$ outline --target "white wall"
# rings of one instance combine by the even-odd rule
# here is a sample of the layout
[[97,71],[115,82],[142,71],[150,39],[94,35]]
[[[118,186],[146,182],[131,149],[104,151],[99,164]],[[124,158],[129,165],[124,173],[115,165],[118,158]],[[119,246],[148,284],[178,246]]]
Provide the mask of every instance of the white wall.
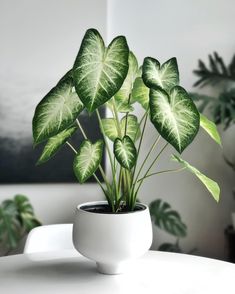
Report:
[[[77,54],[83,35],[88,28],[95,27],[106,37],[107,6],[105,0],[85,0],[20,0],[2,0],[0,4],[0,33],[1,37],[0,54],[0,91],[6,93],[7,90],[20,93],[22,99],[15,99],[16,105],[12,105],[10,113],[6,114],[13,122],[14,129],[9,130],[9,126],[1,126],[0,130],[17,131],[17,123],[24,123],[27,135],[31,130],[31,122],[34,108],[42,98],[71,66]],[[51,223],[72,222],[75,206],[81,202],[100,199],[102,196],[96,184],[85,185],[71,184],[49,185],[0,185],[0,201],[10,197],[17,193],[27,194],[33,204],[39,219],[45,224]],[[16,116],[18,107],[24,105],[24,99],[30,99],[34,102],[30,109],[26,109],[23,117]],[[19,91],[25,90],[24,96]],[[24,133],[20,133],[21,141]]]
[[[231,59],[235,47],[234,32],[235,18],[235,3],[231,0],[179,0],[175,1],[163,0],[151,0],[139,1],[127,0],[123,1],[117,0],[110,0],[108,10],[108,39],[111,40],[115,35],[122,34],[126,36],[131,50],[136,54],[140,62],[146,56],[154,56],[162,62],[174,56],[177,56],[181,77],[181,85],[187,89],[192,91],[192,85],[195,81],[192,71],[197,65],[197,58],[207,59],[207,54],[216,50],[224,56],[226,61]],[[223,258],[226,252],[224,241],[224,229],[230,221],[230,211],[234,209],[235,205],[233,201],[231,191],[234,179],[234,175],[225,164],[222,158],[221,149],[212,142],[202,131],[199,136],[191,146],[183,153],[183,157],[220,183],[222,191],[221,200],[218,205],[196,179],[186,172],[178,174],[160,176],[146,180],[146,184],[140,192],[140,198],[147,203],[158,197],[166,200],[182,214],[182,218],[188,226],[188,236],[182,243],[183,250],[188,251],[196,247],[198,249],[197,254],[218,258]],[[148,149],[156,133],[149,125],[143,150]],[[161,232],[155,231],[153,249],[157,247],[166,238],[172,239]],[[160,162],[160,166],[169,165],[169,156],[165,156]]]

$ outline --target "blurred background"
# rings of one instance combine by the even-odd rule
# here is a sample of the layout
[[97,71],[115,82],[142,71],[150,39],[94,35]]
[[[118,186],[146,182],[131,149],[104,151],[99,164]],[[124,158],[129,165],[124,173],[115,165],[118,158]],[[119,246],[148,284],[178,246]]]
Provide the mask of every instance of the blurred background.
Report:
[[[147,0],[143,1],[121,0],[0,0],[0,148],[12,148],[15,157],[24,155],[31,138],[31,122],[36,105],[61,77],[72,66],[84,34],[87,29],[93,27],[99,30],[106,42],[110,42],[115,36],[121,34],[126,36],[130,48],[135,54],[141,64],[145,56],[152,56],[163,62],[174,56],[177,57],[180,72],[181,84],[187,91],[203,95],[204,102],[209,97],[213,97],[205,111],[211,119],[216,119],[212,110],[222,92],[230,91],[235,83],[235,66],[229,68],[235,52],[234,26],[235,22],[235,2],[231,0],[178,0],[174,1],[164,0]],[[235,162],[235,129],[232,122],[235,117],[234,95],[232,94],[223,101],[224,119],[217,121],[224,146],[223,150],[201,131],[192,145],[183,153],[183,157],[219,183],[221,188],[221,199],[218,205],[191,174],[186,172],[149,178],[140,192],[140,200],[148,204],[159,198],[169,203],[181,216],[183,221],[187,226],[187,236],[180,240],[180,247],[183,252],[209,257],[227,260],[229,255],[228,236],[224,232],[232,222],[231,215],[235,208],[235,201],[233,197],[233,191],[235,176],[232,166]],[[2,154],[0,156],[0,202],[17,194],[25,194],[29,199],[41,224],[64,223],[72,222],[76,205],[86,201],[102,199],[102,194],[97,185],[93,183],[80,185],[73,180],[58,180],[48,184],[48,179],[42,177],[39,184],[34,183],[27,168]],[[201,76],[196,76],[192,70],[198,70],[198,59],[201,59],[210,70],[207,76],[214,78],[212,85],[208,83],[205,87],[192,87]],[[175,243],[178,239],[153,225],[154,233],[153,249],[158,249],[161,244],[166,242]],[[226,68],[222,75],[213,65],[213,60],[209,62],[208,55],[216,51],[222,57]],[[155,130],[148,125],[143,149],[152,143]],[[161,159],[161,164],[165,166],[169,163],[170,152]],[[8,174],[8,179],[4,178],[4,169],[11,165],[14,170]],[[17,168],[24,177],[21,182],[17,177]],[[227,126],[223,123],[228,116],[233,118]],[[58,161],[59,166],[64,167],[60,153]],[[14,137],[14,144],[7,142]],[[30,158],[30,163],[34,165],[34,158]],[[228,104],[231,111],[226,110]]]

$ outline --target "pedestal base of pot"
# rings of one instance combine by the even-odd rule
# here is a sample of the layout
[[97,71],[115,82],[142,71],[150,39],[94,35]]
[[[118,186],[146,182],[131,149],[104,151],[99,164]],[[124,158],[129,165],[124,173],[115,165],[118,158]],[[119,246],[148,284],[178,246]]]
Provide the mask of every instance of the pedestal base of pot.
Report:
[[107,264],[96,262],[98,272],[102,274],[111,275],[116,275],[124,273],[125,269],[125,264],[121,263],[117,264]]

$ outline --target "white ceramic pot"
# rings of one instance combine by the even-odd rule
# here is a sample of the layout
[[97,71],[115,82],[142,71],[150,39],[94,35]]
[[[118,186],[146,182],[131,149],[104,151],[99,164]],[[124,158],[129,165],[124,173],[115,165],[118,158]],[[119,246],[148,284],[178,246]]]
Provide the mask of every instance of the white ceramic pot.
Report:
[[73,242],[75,247],[81,254],[97,263],[98,272],[106,274],[118,274],[123,272],[126,264],[126,262],[141,256],[150,248],[152,241],[152,229],[151,220],[148,207],[143,204],[137,203],[138,210],[132,212],[115,214],[107,213],[100,213],[88,211],[89,208],[94,207],[99,207],[108,203],[104,201],[99,201],[97,202],[90,202],[77,206],[73,229]]

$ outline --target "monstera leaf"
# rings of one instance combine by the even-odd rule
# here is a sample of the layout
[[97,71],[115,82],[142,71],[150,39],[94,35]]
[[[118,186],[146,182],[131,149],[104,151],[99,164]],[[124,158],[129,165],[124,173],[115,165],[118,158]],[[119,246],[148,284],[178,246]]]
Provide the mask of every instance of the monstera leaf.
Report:
[[179,84],[179,75],[177,62],[176,58],[172,58],[164,63],[160,67],[160,62],[155,59],[150,57],[146,57],[144,60],[143,67],[143,75],[142,73],[143,80],[147,87],[152,88],[159,87],[167,91],[171,89],[174,85],[175,86]]
[[172,160],[179,162],[181,164],[191,172],[202,182],[213,197],[217,202],[219,201],[220,193],[220,189],[218,184],[213,180],[209,178],[203,174],[197,169],[191,165],[186,161],[182,159],[176,155],[172,155]]
[[96,29],[89,29],[86,33],[84,37],[73,68],[74,83],[77,93],[89,112],[93,112],[95,109],[103,104],[116,94],[121,87],[126,77],[128,70],[128,63],[129,49],[125,37],[121,36],[115,38],[106,49],[104,43],[104,41]]
[[[129,114],[127,118],[127,129],[125,126],[126,126],[126,117],[123,117],[121,120],[121,128],[122,138],[125,134],[125,128],[126,128],[126,135],[127,135],[133,140],[131,141],[135,141],[139,138],[140,134],[140,129],[137,117],[135,115]],[[118,134],[118,132],[115,120],[112,118],[104,118],[106,119],[102,119],[102,123],[105,135],[112,141],[119,137]]]
[[221,139],[216,126],[214,122],[210,121],[207,117],[201,114],[200,115],[200,125],[209,135],[215,142],[221,146],[222,146]]
[[36,108],[33,120],[33,133],[34,141],[36,144],[48,139],[53,136],[54,136],[70,126],[71,126],[84,107],[77,95],[73,90],[73,83],[72,79],[66,79],[60,83],[47,94],[38,105]]
[[118,138],[115,139],[114,144],[114,153],[117,160],[123,167],[130,170],[135,164],[136,162],[137,156],[137,152],[135,146],[133,142],[129,136],[124,136],[122,139]]
[[33,209],[29,202],[28,198],[23,195],[16,195],[13,200],[4,200],[0,206],[0,241],[6,248],[11,249],[16,248],[21,238],[34,227],[41,225],[39,221],[35,217]]
[[131,53],[130,51],[128,60],[129,66],[129,68],[128,73],[125,80],[120,89],[115,95],[114,97],[116,104],[117,109],[119,112],[123,112],[132,111],[133,109],[130,104],[131,101],[130,101],[129,97],[131,93],[133,86],[135,80],[137,76],[139,71],[138,68],[138,63],[136,58],[132,52]]
[[150,90],[150,110],[151,120],[155,127],[164,139],[167,141],[180,153],[192,142],[196,135],[198,131],[200,122],[200,117],[196,107],[186,91],[180,86],[174,86],[169,92],[169,94],[165,91],[159,88],[153,89]]
[[94,174],[102,160],[103,146],[103,142],[102,140],[98,140],[97,142],[93,144],[88,140],[84,140],[79,149],[75,157],[73,165],[74,172],[77,178],[80,183],[83,183]]
[[183,223],[179,214],[177,211],[171,209],[171,207],[167,202],[163,202],[160,198],[150,203],[150,213],[154,223],[156,226],[177,237],[185,237],[187,233],[187,228],[185,224]]
[[146,110],[148,109],[149,105],[149,89],[144,83],[141,77],[137,77],[134,83],[131,96],[131,100],[133,103],[136,102],[140,103],[142,107]]
[[45,146],[43,151],[38,161],[37,160],[37,165],[39,165],[47,161],[57,153],[57,152],[65,143],[74,133],[77,129],[76,127],[72,127],[70,128],[65,130],[54,136],[50,138]]
[[26,196],[22,195],[16,195],[14,198],[14,202],[19,215],[18,217],[19,217],[21,224],[25,232],[28,232],[35,227],[40,226],[41,224],[39,220],[35,217],[34,210],[31,204]]

